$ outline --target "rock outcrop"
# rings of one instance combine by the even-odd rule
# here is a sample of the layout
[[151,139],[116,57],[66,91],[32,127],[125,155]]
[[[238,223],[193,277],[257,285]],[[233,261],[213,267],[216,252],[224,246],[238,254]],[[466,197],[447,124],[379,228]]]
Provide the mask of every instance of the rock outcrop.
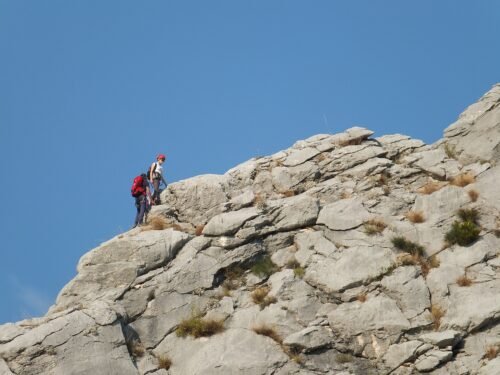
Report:
[[497,186],[500,179],[500,85],[496,86],[445,130],[445,138],[430,146],[401,134],[373,138],[373,131],[356,127],[334,135],[315,135],[271,156],[251,159],[221,175],[203,175],[170,185],[161,195],[162,203],[151,211],[162,225],[137,228],[122,234],[84,255],[78,265],[78,274],[62,291],[46,316],[0,326],[0,374],[32,375],[39,374],[63,375],[76,374],[108,375],[287,374],[498,374],[500,363],[500,197]]

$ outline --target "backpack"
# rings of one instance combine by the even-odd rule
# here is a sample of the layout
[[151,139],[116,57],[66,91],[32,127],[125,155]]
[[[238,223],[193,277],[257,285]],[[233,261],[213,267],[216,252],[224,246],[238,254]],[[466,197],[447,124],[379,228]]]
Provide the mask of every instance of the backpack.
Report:
[[153,171],[151,171],[151,165],[148,169],[146,175],[149,182],[151,172],[153,172],[154,173],[156,169],[156,164],[157,166],[156,161],[154,164]]
[[143,185],[144,185],[144,179],[141,175],[134,178],[131,190],[131,194],[133,197],[137,197],[141,195],[145,192]]

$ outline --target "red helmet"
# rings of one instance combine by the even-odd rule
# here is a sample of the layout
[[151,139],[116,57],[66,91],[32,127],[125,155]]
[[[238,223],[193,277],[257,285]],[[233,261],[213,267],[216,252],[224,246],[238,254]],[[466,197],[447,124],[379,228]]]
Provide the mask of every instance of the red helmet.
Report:
[[156,158],[157,160],[161,159],[165,160],[166,158],[167,157],[163,154],[158,154]]

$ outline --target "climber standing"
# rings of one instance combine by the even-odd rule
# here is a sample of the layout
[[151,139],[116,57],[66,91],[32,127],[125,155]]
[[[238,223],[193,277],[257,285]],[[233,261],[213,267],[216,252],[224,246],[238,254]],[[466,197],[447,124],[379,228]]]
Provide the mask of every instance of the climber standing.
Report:
[[160,192],[161,194],[160,186],[162,181],[166,188],[167,184],[163,176],[163,168],[162,166],[166,159],[166,157],[163,153],[156,156],[156,162],[153,162],[148,170],[148,178],[151,182],[154,190],[153,195],[153,200],[154,204],[160,204]]
[[149,210],[151,201],[152,200],[150,192],[149,184],[147,180],[147,175],[144,173],[134,178],[133,183],[131,190],[131,194],[135,199],[135,204],[137,211],[134,224],[134,227],[141,225],[145,222],[145,216]]

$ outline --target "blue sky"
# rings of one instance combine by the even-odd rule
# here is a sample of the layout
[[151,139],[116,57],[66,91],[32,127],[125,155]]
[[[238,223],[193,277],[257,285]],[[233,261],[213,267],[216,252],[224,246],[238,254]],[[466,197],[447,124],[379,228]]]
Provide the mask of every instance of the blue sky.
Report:
[[499,80],[500,2],[493,0],[471,1],[450,0],[386,1],[283,0],[135,1],[0,0],[0,169],[4,194],[0,216],[1,253],[0,268],[0,323],[43,314],[63,286],[74,276],[78,259],[95,246],[132,226],[135,207],[129,192],[132,178],[146,169],[158,152],[167,153],[166,174],[169,183],[203,173],[220,173],[254,156],[271,154],[313,134],[338,132],[357,124],[371,129],[378,135],[404,133],[431,143],[440,138],[444,128]]

